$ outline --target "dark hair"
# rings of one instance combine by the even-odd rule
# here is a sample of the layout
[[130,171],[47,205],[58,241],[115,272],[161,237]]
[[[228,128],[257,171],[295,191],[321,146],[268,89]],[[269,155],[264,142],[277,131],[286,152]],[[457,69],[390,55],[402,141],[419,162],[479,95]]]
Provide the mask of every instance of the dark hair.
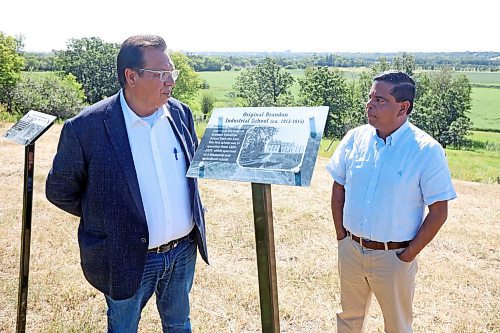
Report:
[[376,81],[386,82],[392,84],[393,87],[391,88],[390,92],[397,102],[410,101],[410,106],[407,112],[409,115],[413,108],[413,102],[415,94],[416,89],[416,85],[414,80],[407,74],[403,72],[399,71],[387,71],[377,75],[373,80]]
[[124,88],[126,82],[124,73],[126,68],[142,68],[144,65],[143,56],[145,48],[154,48],[163,51],[165,51],[167,47],[163,38],[155,35],[136,35],[128,38],[123,42],[117,57],[117,65],[118,79],[121,87]]

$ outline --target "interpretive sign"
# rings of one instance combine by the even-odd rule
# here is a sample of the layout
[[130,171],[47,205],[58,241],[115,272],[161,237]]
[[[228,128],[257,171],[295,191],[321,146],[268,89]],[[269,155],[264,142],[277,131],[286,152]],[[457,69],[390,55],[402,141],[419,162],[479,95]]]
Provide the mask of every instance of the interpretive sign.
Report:
[[310,183],[329,108],[321,105],[320,107],[272,107],[220,108],[214,110],[208,124],[198,150],[187,173],[187,177],[198,178],[209,178],[271,184],[279,184],[299,186],[308,186]]
[[30,249],[33,196],[34,175],[35,153],[35,143],[37,139],[51,127],[56,117],[39,112],[31,110],[25,115],[5,133],[4,137],[14,142],[24,146],[25,153],[24,174],[23,199],[22,226],[19,281],[18,300],[18,307],[16,329],[16,333],[24,333],[26,326],[26,318],[28,295]]
[[11,128],[5,133],[4,137],[19,144],[26,146],[35,141],[50,127],[56,118],[55,116],[49,115],[37,111],[31,110],[26,114]]

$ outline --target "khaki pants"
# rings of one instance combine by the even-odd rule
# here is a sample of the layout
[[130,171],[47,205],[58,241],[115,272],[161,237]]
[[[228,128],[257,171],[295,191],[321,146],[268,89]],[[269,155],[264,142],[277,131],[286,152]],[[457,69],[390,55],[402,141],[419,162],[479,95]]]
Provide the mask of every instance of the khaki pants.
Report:
[[352,332],[363,332],[364,320],[369,308],[373,292],[380,305],[384,318],[385,332],[392,333],[413,332],[411,327],[413,318],[412,307],[415,277],[417,270],[417,263],[416,259],[409,263],[403,262],[396,256],[405,249],[391,250],[374,250],[363,248],[349,237],[347,237],[338,242],[339,270],[341,289],[341,298],[342,312],[337,314],[337,332],[341,333]]

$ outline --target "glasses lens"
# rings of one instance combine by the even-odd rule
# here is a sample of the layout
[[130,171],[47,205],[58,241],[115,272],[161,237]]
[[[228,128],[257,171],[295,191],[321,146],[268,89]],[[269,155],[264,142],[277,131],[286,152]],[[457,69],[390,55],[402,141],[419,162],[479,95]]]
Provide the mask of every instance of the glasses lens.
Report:
[[172,77],[174,81],[177,79],[180,73],[180,71],[178,70],[173,70],[172,73]]
[[174,70],[172,71],[163,71],[162,70],[160,79],[162,82],[166,82],[171,80],[175,81],[178,77],[180,72],[179,70]]

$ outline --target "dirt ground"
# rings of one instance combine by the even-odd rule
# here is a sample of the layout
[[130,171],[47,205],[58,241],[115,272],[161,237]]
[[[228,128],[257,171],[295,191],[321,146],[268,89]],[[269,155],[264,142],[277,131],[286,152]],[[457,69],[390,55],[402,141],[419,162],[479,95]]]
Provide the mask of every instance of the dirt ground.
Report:
[[[453,180],[459,197],[450,203],[448,220],[436,238],[420,255],[414,309],[414,332],[500,332],[500,185],[475,183]],[[337,273],[337,248],[329,205],[331,180],[325,169],[327,159],[319,157],[310,188],[272,185],[273,209],[281,332],[336,332],[335,314],[339,309],[339,283]],[[192,323],[195,332],[261,332],[251,188],[251,184],[213,180],[200,180],[202,196],[207,209],[207,232],[211,265],[206,265],[199,257],[192,295]],[[27,332],[104,332],[106,325],[104,297],[86,282],[80,268],[76,233],[78,220],[49,204],[44,195],[44,181],[54,155],[61,126],[56,124],[36,143],[35,164],[35,179],[27,325]],[[0,276],[0,332],[15,332],[20,248],[24,148],[1,138],[0,148]],[[144,309],[139,332],[161,332],[160,322],[152,299]],[[368,320],[367,332],[383,332],[383,322],[378,305],[374,299]],[[12,124],[0,124],[0,131],[2,135]]]

